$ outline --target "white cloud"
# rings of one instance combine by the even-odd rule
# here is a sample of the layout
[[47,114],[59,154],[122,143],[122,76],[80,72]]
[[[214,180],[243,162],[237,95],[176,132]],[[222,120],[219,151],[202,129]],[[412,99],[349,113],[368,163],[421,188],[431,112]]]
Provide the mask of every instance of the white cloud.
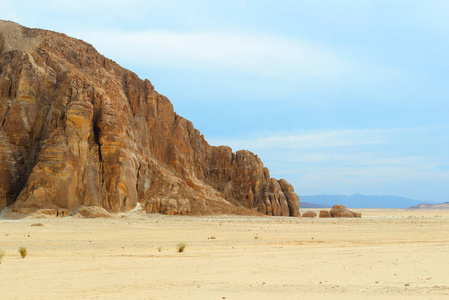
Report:
[[[385,128],[375,129],[349,129],[315,130],[299,130],[288,132],[284,131],[259,134],[259,136],[242,138],[220,138],[208,137],[208,141],[213,145],[228,145],[235,149],[248,149],[252,150],[273,149],[291,149],[324,148],[347,147],[366,146],[379,144],[398,143],[403,139],[407,142],[416,143],[423,142],[427,139],[436,140],[436,135],[441,136],[443,132],[448,130],[449,126],[426,126],[423,127]],[[419,136],[419,140],[415,139]]]
[[291,163],[300,164],[304,166],[308,165],[317,168],[327,167],[329,164],[336,165],[343,163],[346,165],[363,167],[378,166],[393,166],[397,167],[401,166],[420,165],[428,163],[428,159],[421,156],[395,156],[391,154],[387,154],[387,157],[375,152],[353,152],[349,153],[339,152],[334,150],[325,152],[326,148],[316,152],[302,151],[300,154],[296,152],[292,151],[285,153],[280,157],[276,157],[276,161],[284,163]]
[[314,194],[351,194],[355,193],[374,194],[394,194],[416,198],[438,201],[440,196],[447,191],[447,182],[449,178],[449,169],[440,167],[448,165],[447,142],[442,137],[449,128],[445,126],[428,126],[424,127],[365,129],[317,130],[273,133],[247,139],[208,139],[214,145],[228,144],[234,149],[248,149],[259,155],[264,163],[270,170],[271,175],[276,178],[285,178],[294,185],[297,192],[303,195]]
[[207,138],[212,145],[230,145],[236,149],[249,149],[256,150],[272,148],[285,149],[316,148],[341,147],[346,146],[356,146],[378,144],[385,143],[384,133],[387,129],[344,129],[340,130],[323,130],[307,132],[295,132],[289,133],[285,132],[273,133],[266,136],[253,138],[231,139]]
[[[417,199],[423,199],[435,201],[442,201],[443,197],[447,197],[447,185],[445,184],[449,179],[449,172],[435,171],[426,167],[427,163],[423,164],[415,164],[400,166],[382,166],[354,167],[338,167],[330,166],[326,168],[302,168],[298,169],[294,172],[288,174],[291,183],[294,185],[297,192],[303,195],[314,194],[345,194],[349,195],[354,193],[373,194],[394,194]],[[296,175],[301,173],[301,177]]]
[[94,45],[101,52],[109,57],[135,65],[162,66],[167,66],[179,68],[190,68],[196,70],[209,69],[256,73],[268,77],[295,80],[302,77],[330,81],[340,81],[352,76],[359,77],[368,74],[377,74],[381,73],[385,76],[397,76],[396,72],[386,67],[348,60],[344,55],[326,47],[305,41],[261,34],[256,34],[232,32],[182,32],[160,31],[139,32],[73,32],[72,35],[83,38]]
[[[270,165],[271,160],[264,160],[268,165],[273,176],[285,178],[294,185],[296,191],[302,195],[325,194],[344,194],[348,195],[356,193],[369,194],[386,194],[399,195],[415,199],[422,199],[443,202],[443,196],[448,194],[447,183],[449,179],[449,170],[437,168],[441,162],[437,158],[425,156],[402,156],[389,153],[375,152],[367,153],[362,150],[349,153],[321,153],[317,155],[310,153],[290,153],[291,161],[286,158],[281,162]],[[295,156],[300,159],[295,160]]]

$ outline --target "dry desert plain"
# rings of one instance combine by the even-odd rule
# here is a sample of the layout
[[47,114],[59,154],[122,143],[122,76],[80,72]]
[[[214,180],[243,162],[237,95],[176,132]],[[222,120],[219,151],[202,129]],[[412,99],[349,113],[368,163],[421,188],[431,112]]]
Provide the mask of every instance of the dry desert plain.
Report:
[[[28,217],[15,220],[0,219],[0,249],[5,252],[0,269],[0,299],[449,299],[449,211],[437,210],[395,210],[365,209],[361,219],[334,219],[274,217],[210,216],[202,217],[149,215],[139,212],[120,214],[113,218],[84,219],[71,217],[67,218],[39,219]],[[21,258],[17,250],[20,246],[27,247],[27,258]],[[183,241],[187,245],[183,253],[177,252],[176,245]],[[31,226],[39,222],[44,226]]]

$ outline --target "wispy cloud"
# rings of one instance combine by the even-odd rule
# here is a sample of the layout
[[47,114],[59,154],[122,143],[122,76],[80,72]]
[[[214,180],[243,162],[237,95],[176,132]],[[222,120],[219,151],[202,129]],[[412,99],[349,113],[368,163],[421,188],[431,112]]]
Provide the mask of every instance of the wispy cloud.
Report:
[[[348,147],[365,146],[378,144],[399,143],[400,139],[410,142],[418,137],[422,141],[426,141],[426,139],[435,140],[434,134],[442,135],[449,127],[447,126],[426,126],[424,127],[384,128],[357,129],[305,130],[270,132],[260,133],[253,137],[235,138],[222,138],[212,137],[207,140],[213,145],[230,145],[236,149],[252,149],[256,150],[277,148],[279,149],[327,148],[334,147]],[[416,144],[419,141],[415,140]]]
[[375,74],[385,76],[396,76],[398,72],[387,67],[347,59],[342,53],[325,46],[302,40],[266,35],[258,33],[221,32],[215,31],[205,32],[144,31],[146,32],[74,32],[73,34],[94,44],[100,51],[113,58],[118,57],[125,59],[128,63],[152,66],[167,66],[181,68],[227,70],[255,73],[263,76],[294,80],[300,77],[329,81],[340,81],[352,76],[359,76],[363,74]]
[[391,154],[383,154],[375,152],[365,151],[348,153],[344,153],[343,151],[327,151],[323,150],[316,152],[309,152],[303,151],[300,155],[292,151],[285,153],[280,157],[276,157],[276,161],[284,163],[291,163],[300,164],[303,166],[309,165],[318,168],[326,167],[330,164],[335,165],[341,165],[342,163],[347,166],[352,166],[365,167],[376,166],[380,167],[387,166],[393,166],[397,167],[399,166],[424,165],[428,164],[429,159],[422,156],[399,156]]
[[[230,145],[234,150],[241,149],[248,149],[258,154],[271,172],[272,176],[279,178],[288,178],[299,194],[350,194],[358,192],[368,194],[395,194],[424,199],[433,195],[431,200],[440,201],[435,195],[442,193],[433,189],[443,186],[449,178],[449,170],[443,166],[447,166],[449,162],[447,144],[444,138],[445,134],[449,128],[445,126],[427,126],[421,127],[365,129],[318,130],[270,133],[252,138],[224,139],[208,139],[215,145],[225,144]],[[421,191],[419,195],[415,194],[417,190]]]
[[422,159],[422,164],[414,164],[398,166],[369,166],[357,167],[343,166],[337,167],[332,165],[325,168],[315,167],[305,167],[299,168],[294,172],[289,173],[290,178],[294,185],[297,192],[303,195],[312,194],[352,194],[356,192],[367,194],[397,194],[412,198],[435,201],[447,201],[447,196],[443,193],[446,188],[442,188],[449,179],[449,171],[434,170],[428,167],[429,163]]
[[319,148],[358,146],[378,144],[386,143],[392,136],[418,130],[415,128],[395,128],[391,129],[351,129],[329,130],[317,130],[289,132],[282,132],[266,133],[262,136],[245,138],[239,138],[235,139],[229,138],[209,138],[210,143],[214,145],[231,145],[237,149],[252,149],[256,150],[273,148],[284,149]]

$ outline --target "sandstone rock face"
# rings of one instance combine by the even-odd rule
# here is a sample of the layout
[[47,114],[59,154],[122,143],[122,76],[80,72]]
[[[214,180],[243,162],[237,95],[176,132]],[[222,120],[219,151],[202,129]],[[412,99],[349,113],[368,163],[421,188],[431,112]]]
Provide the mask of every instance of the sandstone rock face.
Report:
[[134,208],[139,201],[148,213],[182,214],[215,214],[224,213],[243,214],[260,213],[278,216],[299,216],[299,199],[288,181],[271,178],[268,170],[257,156],[248,151],[242,150],[235,153],[227,146],[211,147],[191,122],[176,114],[169,100],[155,91],[149,80],[141,80],[134,74],[99,54],[91,45],[55,32],[26,28],[12,22],[0,21],[0,209],[13,203],[13,211],[29,213],[41,209],[58,212],[61,208],[73,212],[82,206],[99,206],[110,212],[125,212]]
[[351,212],[353,211],[348,210],[345,206],[341,205],[334,205],[330,211],[331,216],[334,217],[335,217],[353,218],[354,217],[359,218],[361,217],[361,213]]
[[308,211],[302,214],[303,219],[304,218],[312,218],[317,217],[317,214],[314,212],[312,211]]

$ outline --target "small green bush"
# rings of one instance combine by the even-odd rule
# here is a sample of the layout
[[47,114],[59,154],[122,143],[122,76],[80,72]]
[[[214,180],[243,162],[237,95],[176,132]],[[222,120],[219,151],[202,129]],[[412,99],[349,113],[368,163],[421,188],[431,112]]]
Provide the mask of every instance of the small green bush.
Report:
[[25,258],[27,255],[27,249],[24,247],[19,247],[19,250],[18,250],[22,258]]
[[186,243],[182,242],[178,244],[177,247],[177,251],[179,252],[183,252],[186,246]]

